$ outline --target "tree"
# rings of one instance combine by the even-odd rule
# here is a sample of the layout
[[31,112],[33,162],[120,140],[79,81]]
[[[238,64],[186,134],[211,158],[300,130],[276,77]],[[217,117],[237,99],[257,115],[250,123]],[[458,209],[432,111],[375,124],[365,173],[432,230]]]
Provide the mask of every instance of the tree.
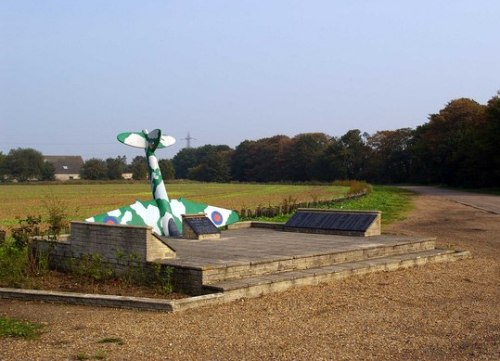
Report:
[[33,179],[37,179],[38,180],[42,178],[42,174],[46,166],[42,154],[37,150],[30,148],[18,148],[10,150],[4,161],[5,163],[5,170],[7,174],[21,182]]
[[414,132],[411,128],[404,128],[393,131],[386,130],[384,131],[379,131],[368,137],[367,144],[371,150],[370,162],[367,171],[368,180],[373,181],[390,183],[395,182],[397,183],[407,181],[410,177],[413,157],[410,148],[413,140]]
[[159,161],[159,166],[164,180],[171,180],[175,179],[175,168],[174,168],[172,160],[167,159],[163,159]]
[[483,153],[483,145],[480,140],[484,129],[487,125],[487,119],[485,115],[485,106],[479,104],[473,100],[465,98],[460,98],[449,102],[439,113],[430,115],[428,123],[416,128],[415,143],[413,149],[418,159],[416,173],[425,177],[424,181],[454,185],[480,185],[481,164],[484,160]]
[[107,179],[107,168],[106,163],[104,160],[93,158],[86,161],[83,165],[80,172],[80,178],[88,180],[102,180]]
[[215,182],[230,181],[230,157],[233,151],[228,145],[205,145],[197,148],[185,148],[178,152],[172,160],[177,178],[186,178],[195,180]]
[[184,179],[188,178],[189,169],[197,165],[197,157],[195,148],[184,148],[177,153],[172,160],[175,171],[176,177],[179,179]]
[[487,162],[487,166],[482,168],[483,177],[482,177],[484,185],[491,186],[498,186],[500,183],[500,154],[499,150],[500,138],[500,91],[488,101],[486,108],[486,117],[487,123],[483,130],[482,139],[484,152],[482,156],[483,162]]
[[231,175],[232,179],[239,181],[250,181],[248,174],[248,169],[252,160],[250,155],[256,141],[243,140],[235,149],[235,151],[231,160]]
[[246,140],[238,145],[233,154],[231,161],[231,174],[234,179],[240,181],[255,181],[259,182],[280,181],[288,178],[286,174],[285,163],[293,141],[288,136],[282,135],[277,135],[272,137],[260,139],[256,141],[250,141]]
[[337,155],[343,178],[348,179],[365,179],[367,172],[367,167],[370,155],[370,149],[363,138],[368,137],[361,134],[361,130],[354,129],[347,132],[339,138],[337,146],[339,147],[339,154]]
[[4,155],[1,151],[0,154],[0,181],[4,181],[7,174],[8,174],[6,160],[6,155]]
[[347,179],[347,171],[344,163],[342,158],[343,146],[339,139],[336,137],[330,138],[329,144],[324,151],[319,157],[317,161],[317,167],[323,171],[319,175],[319,180],[326,181],[330,181],[340,179]]
[[233,151],[228,145],[206,145],[195,149],[196,164],[193,167],[189,168],[188,175],[189,179],[208,182],[226,182],[230,180],[230,161]]
[[323,133],[305,133],[295,136],[292,140],[292,144],[286,158],[286,162],[285,166],[287,170],[288,179],[295,181],[300,181],[317,180],[324,177],[320,174],[324,171],[319,167],[319,161],[320,157],[325,151],[329,143],[331,137]]
[[132,172],[134,181],[135,180],[144,180],[148,178],[148,168],[146,158],[145,156],[136,156],[132,161],[130,168]]
[[111,180],[122,179],[122,175],[124,172],[127,166],[126,161],[126,156],[119,156],[115,158],[107,158],[106,160],[107,174],[107,178]]
[[55,168],[53,164],[49,162],[44,162],[44,164],[41,173],[41,180],[47,181],[51,181],[55,180]]

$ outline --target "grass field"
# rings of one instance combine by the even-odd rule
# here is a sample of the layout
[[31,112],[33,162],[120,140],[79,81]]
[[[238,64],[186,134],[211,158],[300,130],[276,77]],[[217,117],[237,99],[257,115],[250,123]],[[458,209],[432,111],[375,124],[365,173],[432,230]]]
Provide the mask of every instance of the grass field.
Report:
[[[47,217],[47,210],[45,204],[55,201],[63,204],[67,211],[70,220],[83,220],[88,217],[126,205],[132,204],[136,199],[147,200],[152,199],[149,182],[139,183],[109,183],[75,184],[68,183],[48,184],[0,185],[0,228],[6,230],[18,223],[17,218],[24,218],[29,215]],[[280,205],[284,199],[293,199],[297,201],[329,200],[341,197],[348,191],[348,187],[327,185],[247,184],[191,183],[175,183],[166,185],[170,198],[184,198],[217,206],[238,210],[242,208],[254,208],[258,206]]]

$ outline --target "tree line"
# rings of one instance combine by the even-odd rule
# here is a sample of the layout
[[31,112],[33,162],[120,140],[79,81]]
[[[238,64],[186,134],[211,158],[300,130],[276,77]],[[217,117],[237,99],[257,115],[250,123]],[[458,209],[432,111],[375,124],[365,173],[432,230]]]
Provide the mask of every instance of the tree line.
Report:
[[[133,180],[145,180],[148,176],[148,169],[146,157],[142,156],[136,156],[129,165],[127,164],[125,156],[119,156],[115,158],[108,158],[105,160],[94,158],[88,160],[84,163],[80,172],[81,179],[92,180],[114,180],[123,179],[123,173],[131,173]],[[175,172],[171,160],[167,159],[159,159],[159,165],[164,179],[167,180],[175,179]]]
[[[12,150],[6,155],[0,152],[0,181],[10,181],[15,180],[19,182],[32,181],[51,181],[55,180],[55,169],[52,163],[45,160],[41,152],[31,148],[18,148]],[[132,178],[136,180],[145,180],[148,176],[148,169],[145,156],[136,156],[129,165],[125,156],[118,156],[115,158],[108,158],[104,160],[96,158],[90,159],[84,162],[79,172],[80,178],[86,180],[116,180],[123,179],[124,174],[128,173],[132,174]],[[163,176],[166,180],[175,179],[175,172],[171,160],[167,159],[161,159],[159,163]]]
[[183,148],[172,160],[177,175],[182,178],[204,181],[224,182],[231,181],[253,182],[308,181],[330,181],[340,179],[360,179],[375,183],[398,183],[409,182],[471,187],[500,186],[500,92],[483,105],[467,97],[453,100],[437,113],[429,115],[428,122],[414,129],[406,128],[394,130],[382,130],[370,135],[357,129],[350,130],[340,137],[333,137],[323,133],[304,133],[291,138],[285,135],[278,135],[253,141],[245,140],[234,149],[221,145],[217,146],[207,145],[197,148]]
[[[371,135],[354,128],[338,138],[324,133],[304,133],[291,137],[281,135],[255,140],[245,140],[233,149],[226,145],[205,145],[200,147],[182,149],[171,159],[161,159],[159,163],[165,179],[189,179],[208,182],[279,182],[330,181],[340,179],[358,179],[376,183],[399,183],[408,182],[473,187],[500,186],[500,96],[500,92],[483,105],[471,99],[463,98],[452,100],[436,114],[430,114],[427,122],[415,129],[409,128],[378,131]],[[81,171],[82,179],[120,179],[123,172],[131,172],[134,179],[145,179],[147,175],[147,165],[144,157],[139,156],[134,158],[131,164],[127,164],[125,157],[109,158],[105,160],[93,159],[86,161]],[[18,152],[27,150],[17,149],[6,155],[0,154],[0,176],[11,175],[23,180],[19,175],[24,173],[16,169],[30,169],[25,160],[20,161]],[[48,165],[39,164],[30,168],[37,170],[40,179],[50,178],[51,171]],[[25,154],[24,160],[36,158]]]

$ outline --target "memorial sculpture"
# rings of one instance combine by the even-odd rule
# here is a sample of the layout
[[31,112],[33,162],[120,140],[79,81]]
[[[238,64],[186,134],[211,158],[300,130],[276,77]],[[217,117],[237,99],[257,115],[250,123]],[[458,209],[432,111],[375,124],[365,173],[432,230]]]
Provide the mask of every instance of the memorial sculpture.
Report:
[[182,215],[204,213],[216,227],[220,227],[231,224],[239,220],[238,214],[234,211],[201,203],[197,203],[183,198],[175,199],[169,199],[161,173],[158,161],[155,154],[156,149],[168,147],[175,143],[175,138],[161,134],[158,128],[150,132],[146,129],[141,132],[128,132],[119,134],[116,139],[129,146],[145,149],[153,200],[145,201],[138,200],[133,204],[85,219],[89,222],[129,225],[148,226],[152,227],[153,232],[161,236],[180,236],[182,232]]

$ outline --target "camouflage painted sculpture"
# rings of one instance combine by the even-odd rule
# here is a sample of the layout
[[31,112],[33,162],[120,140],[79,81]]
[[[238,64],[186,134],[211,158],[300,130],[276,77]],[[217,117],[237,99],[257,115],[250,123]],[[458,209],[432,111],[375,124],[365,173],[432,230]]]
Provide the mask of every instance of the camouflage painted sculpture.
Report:
[[176,142],[172,136],[162,136],[159,129],[150,131],[120,133],[116,138],[121,142],[130,146],[145,149],[152,191],[154,199],[149,201],[137,201],[133,204],[86,219],[87,222],[92,222],[114,224],[141,225],[151,226],[156,234],[167,236],[179,236],[182,232],[182,214],[205,213],[215,226],[220,227],[233,223],[239,220],[236,212],[226,209],[193,202],[182,198],[169,200],[155,153],[155,149],[171,146]]

